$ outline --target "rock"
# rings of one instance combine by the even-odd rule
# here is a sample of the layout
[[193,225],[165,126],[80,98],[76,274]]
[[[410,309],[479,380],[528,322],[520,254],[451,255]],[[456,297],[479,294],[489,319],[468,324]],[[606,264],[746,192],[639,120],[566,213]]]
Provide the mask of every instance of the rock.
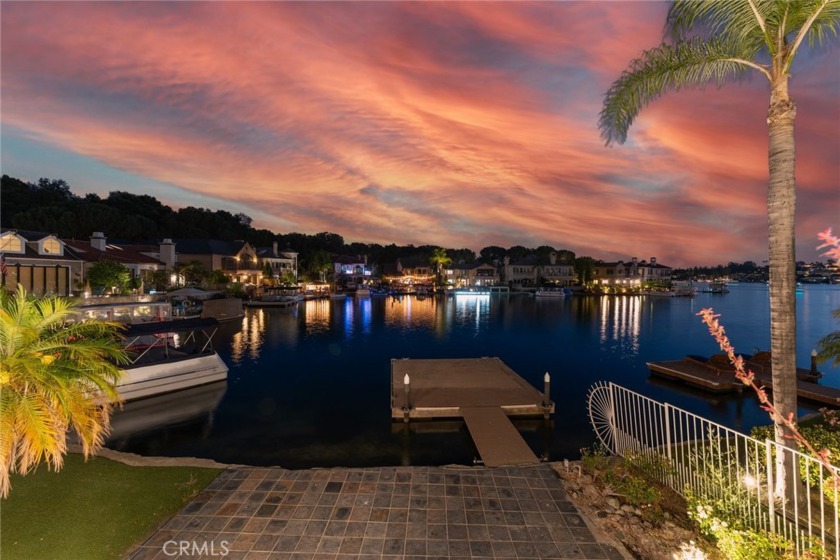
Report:
[[606,499],[607,506],[608,505],[614,509],[618,510],[619,509],[623,509],[620,501],[616,498],[612,496],[608,496]]

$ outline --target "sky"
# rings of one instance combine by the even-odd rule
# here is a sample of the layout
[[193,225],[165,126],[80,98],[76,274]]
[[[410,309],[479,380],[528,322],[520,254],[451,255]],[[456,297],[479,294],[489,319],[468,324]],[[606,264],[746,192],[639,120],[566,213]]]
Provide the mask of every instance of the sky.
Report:
[[[251,215],[254,226],[280,233],[338,232],[348,242],[415,244],[479,250],[485,246],[548,245],[605,260],[655,257],[670,267],[767,260],[767,83],[760,76],[716,90],[671,92],[641,111],[624,145],[605,146],[597,126],[604,94],[633,58],[662,42],[666,2],[345,2],[341,3],[243,2],[0,2],[0,149],[2,173],[30,182],[42,177],[66,180],[75,194],[121,191],[150,195],[175,208],[195,206]],[[797,259],[815,261],[818,231],[840,228],[840,57],[836,38],[832,48],[801,53],[793,69],[791,91],[797,106]]]

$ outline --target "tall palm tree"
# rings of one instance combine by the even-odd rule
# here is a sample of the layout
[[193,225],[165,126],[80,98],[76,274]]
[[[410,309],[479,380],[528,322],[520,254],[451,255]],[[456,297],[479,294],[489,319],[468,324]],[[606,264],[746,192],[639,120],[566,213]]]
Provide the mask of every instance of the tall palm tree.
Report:
[[[630,125],[643,107],[666,92],[715,83],[719,86],[753,71],[767,80],[770,94],[767,118],[769,137],[769,177],[768,196],[772,379],[774,404],[783,415],[796,419],[796,351],[794,227],[795,179],[794,123],[796,108],[788,90],[791,66],[805,39],[814,44],[823,44],[836,35],[840,26],[840,0],[676,0],[669,9],[665,26],[673,41],[642,53],[607,91],[598,125],[607,144],[624,142]],[[785,437],[787,428],[776,418],[776,442],[788,445],[793,441]]]
[[452,259],[447,254],[444,248],[439,247],[434,249],[432,255],[429,260],[431,265],[435,267],[438,283],[442,285],[442,269],[452,263]]
[[96,320],[73,322],[74,305],[70,300],[59,297],[34,298],[20,288],[12,294],[0,289],[0,495],[7,496],[10,489],[10,473],[15,472],[26,474],[42,462],[47,462],[55,471],[61,468],[67,447],[67,431],[72,428],[80,439],[86,458],[101,446],[110,428],[111,402],[119,399],[115,387],[120,374],[118,364],[128,362],[118,334],[118,324]]

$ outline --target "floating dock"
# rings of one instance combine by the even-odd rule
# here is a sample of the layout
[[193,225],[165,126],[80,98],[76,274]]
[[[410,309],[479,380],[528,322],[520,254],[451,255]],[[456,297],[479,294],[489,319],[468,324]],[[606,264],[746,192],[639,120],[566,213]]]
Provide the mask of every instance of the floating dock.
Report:
[[539,461],[510,421],[509,416],[522,417],[547,416],[554,412],[554,403],[547,400],[545,395],[533,387],[497,358],[473,359],[394,359],[391,363],[391,401],[392,419],[408,421],[420,419],[463,418],[484,464],[490,466],[533,464]]
[[[712,392],[721,393],[741,392],[746,386],[735,377],[733,370],[721,370],[706,366],[690,357],[679,360],[648,362],[647,366],[652,374],[681,381],[693,386]],[[797,368],[798,377],[797,384],[797,397],[829,405],[840,408],[840,389],[818,385],[815,380],[817,376],[802,368]],[[756,381],[760,385],[772,390],[772,378],[770,372],[766,370],[758,372],[754,371]],[[804,380],[810,378],[814,381]]]

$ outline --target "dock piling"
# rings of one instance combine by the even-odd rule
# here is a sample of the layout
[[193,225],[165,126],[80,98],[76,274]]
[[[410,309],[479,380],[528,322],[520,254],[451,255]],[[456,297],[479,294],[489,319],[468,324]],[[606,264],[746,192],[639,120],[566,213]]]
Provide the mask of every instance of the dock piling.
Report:
[[404,422],[407,423],[409,422],[410,410],[411,409],[410,402],[410,378],[407,372],[403,378],[404,384],[404,405],[403,410],[404,418]]
[[545,419],[549,419],[551,405],[550,390],[550,376],[547,371],[544,376],[544,398],[542,404],[544,410],[543,414]]

